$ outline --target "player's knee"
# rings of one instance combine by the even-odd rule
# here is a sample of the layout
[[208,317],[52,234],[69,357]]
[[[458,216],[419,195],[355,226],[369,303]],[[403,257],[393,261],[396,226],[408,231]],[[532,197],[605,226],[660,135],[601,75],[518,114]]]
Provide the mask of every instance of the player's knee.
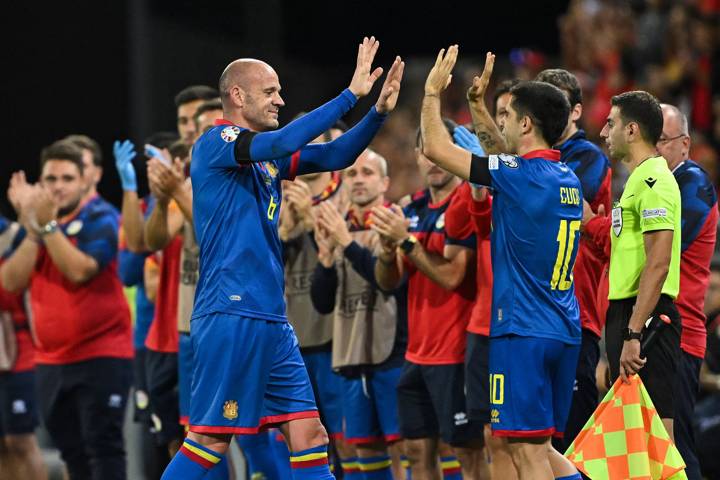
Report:
[[548,450],[545,443],[537,442],[539,443],[522,441],[509,441],[508,444],[509,449],[515,463],[530,464],[546,460],[548,455]]
[[437,462],[436,461],[437,453],[436,449],[432,448],[429,441],[423,440],[406,440],[405,448],[407,456],[411,463],[421,465],[426,468]]

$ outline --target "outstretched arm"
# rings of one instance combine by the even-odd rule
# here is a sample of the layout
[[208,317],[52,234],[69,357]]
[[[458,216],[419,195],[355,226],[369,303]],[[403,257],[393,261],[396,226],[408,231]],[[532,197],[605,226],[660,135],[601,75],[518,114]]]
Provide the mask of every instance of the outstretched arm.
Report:
[[473,126],[476,133],[486,154],[493,154],[507,152],[507,145],[504,138],[489,112],[485,104],[485,93],[491,77],[494,65],[495,55],[488,51],[486,58],[486,62],[482,73],[480,77],[475,76],[472,85],[467,93],[467,97],[473,122]]
[[397,56],[389,71],[376,104],[358,124],[347,132],[331,142],[307,145],[301,150],[298,174],[340,170],[350,166],[370,143],[382,125],[388,113],[394,109],[399,93],[405,63]]
[[442,121],[440,106],[440,93],[448,87],[452,77],[451,72],[456,62],[458,51],[458,46],[454,45],[449,47],[446,55],[444,49],[440,50],[434,66],[428,76],[425,86],[425,94],[422,105],[421,120],[421,129],[423,144],[423,153],[434,163],[446,170],[464,179],[468,179],[470,175],[470,169],[472,154],[454,144]]
[[359,46],[356,67],[350,86],[334,99],[276,131],[259,133],[253,132],[248,132],[236,142],[236,151],[242,154],[236,156],[238,160],[256,162],[271,160],[291,155],[306,145],[329,128],[355,105],[358,99],[368,94],[375,82],[383,72],[382,68],[372,69],[372,63],[380,43],[372,36],[369,40],[367,36]]

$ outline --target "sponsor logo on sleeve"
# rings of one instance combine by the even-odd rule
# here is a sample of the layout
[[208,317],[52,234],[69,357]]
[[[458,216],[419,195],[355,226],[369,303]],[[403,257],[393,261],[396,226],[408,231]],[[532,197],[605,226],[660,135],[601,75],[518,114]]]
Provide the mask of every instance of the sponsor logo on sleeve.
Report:
[[489,170],[497,170],[499,167],[499,160],[497,155],[490,155],[488,159],[489,165]]
[[498,156],[500,160],[503,164],[509,168],[514,168],[512,169],[518,168],[518,164],[517,160],[513,155],[505,154],[499,154]]
[[611,219],[612,221],[612,228],[615,235],[617,237],[619,236],[622,230],[623,225],[622,212],[622,207],[616,207],[612,209]]
[[664,208],[659,208],[655,209],[642,209],[642,218],[645,219],[658,218],[663,217],[667,217],[667,210]]

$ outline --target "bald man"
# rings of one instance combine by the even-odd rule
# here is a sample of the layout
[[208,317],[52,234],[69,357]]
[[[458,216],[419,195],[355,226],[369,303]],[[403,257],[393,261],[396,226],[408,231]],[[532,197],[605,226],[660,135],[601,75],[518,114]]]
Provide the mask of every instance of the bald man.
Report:
[[253,59],[240,59],[229,64],[219,80],[224,117],[195,142],[191,167],[194,224],[200,251],[200,272],[193,311],[191,335],[194,356],[189,435],[166,470],[162,480],[199,480],[220,461],[233,434],[249,434],[277,424],[288,442],[294,479],[331,479],[327,457],[328,436],[319,419],[309,378],[300,354],[297,340],[285,314],[283,264],[277,227],[281,197],[281,180],[313,172],[338,170],[349,166],[370,142],[388,114],[396,106],[404,65],[398,56],[389,71],[376,104],[356,126],[330,143],[309,144],[351,109],[360,98],[368,94],[383,70],[371,66],[379,44],[372,36],[359,45],[355,72],[348,88],[331,101],[277,130],[279,109],[284,106],[278,74],[268,63]]
[[715,245],[718,217],[717,194],[707,173],[696,163],[689,159],[691,140],[689,135],[687,117],[674,106],[662,103],[663,123],[662,135],[656,145],[658,151],[666,160],[679,186],[681,195],[681,239],[680,292],[675,302],[682,320],[681,346],[682,356],[678,364],[677,382],[674,389],[676,402],[674,425],[675,442],[687,466],[686,471],[689,480],[702,479],[696,452],[692,422],[698,387],[700,369],[705,353],[707,338],[704,310],[705,294],[709,285],[710,265]]

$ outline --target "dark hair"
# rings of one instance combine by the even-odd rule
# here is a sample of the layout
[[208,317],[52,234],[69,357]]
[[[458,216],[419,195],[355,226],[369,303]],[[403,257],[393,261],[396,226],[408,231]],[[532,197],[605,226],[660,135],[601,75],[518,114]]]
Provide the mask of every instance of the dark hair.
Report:
[[167,148],[176,141],[180,138],[176,132],[162,132],[155,132],[145,139],[144,144],[150,144],[157,147],[161,149]]
[[102,166],[102,152],[98,142],[88,136],[80,134],[72,134],[74,135],[69,135],[63,139],[71,142],[81,149],[89,150],[92,154],[92,163],[96,166]]
[[[442,120],[447,130],[451,137],[453,136],[455,128],[457,128],[458,124],[452,120],[444,117],[443,116]],[[421,130],[422,129],[418,128],[416,136],[416,147],[421,148],[422,146],[422,137]]]
[[72,162],[77,166],[81,175],[83,174],[84,169],[82,159],[82,152],[81,147],[74,142],[66,138],[56,141],[50,145],[42,149],[40,159],[40,166],[41,172],[46,163],[51,160],[59,160]]
[[218,98],[214,98],[209,100],[204,101],[198,108],[195,113],[193,119],[197,122],[198,117],[204,113],[210,111],[218,110],[222,110],[222,103]]
[[582,90],[577,77],[568,71],[563,69],[546,69],[539,73],[535,79],[537,81],[552,84],[567,93],[571,108],[578,104],[582,104]]
[[493,116],[497,115],[497,101],[501,96],[510,92],[513,87],[521,82],[519,79],[509,79],[503,81],[499,83],[493,94],[492,107]]
[[649,144],[655,145],[662,134],[663,122],[662,110],[656,97],[645,91],[630,91],[612,97],[610,105],[618,107],[620,116],[624,124],[634,122],[638,124],[643,139]]
[[219,97],[219,94],[217,90],[211,87],[204,85],[196,85],[187,87],[182,90],[175,96],[174,101],[177,108],[184,104],[198,100],[208,100]]
[[548,83],[533,81],[520,82],[510,90],[512,97],[511,103],[512,107],[517,113],[518,117],[529,116],[533,122],[535,128],[539,129],[542,137],[549,146],[553,146],[560,138],[566,126],[570,110],[570,105],[564,93],[558,88]]
[[170,153],[171,159],[179,158],[184,160],[189,156],[190,152],[190,146],[185,143],[186,142],[181,141],[177,141],[173,143],[168,147],[168,152]]

